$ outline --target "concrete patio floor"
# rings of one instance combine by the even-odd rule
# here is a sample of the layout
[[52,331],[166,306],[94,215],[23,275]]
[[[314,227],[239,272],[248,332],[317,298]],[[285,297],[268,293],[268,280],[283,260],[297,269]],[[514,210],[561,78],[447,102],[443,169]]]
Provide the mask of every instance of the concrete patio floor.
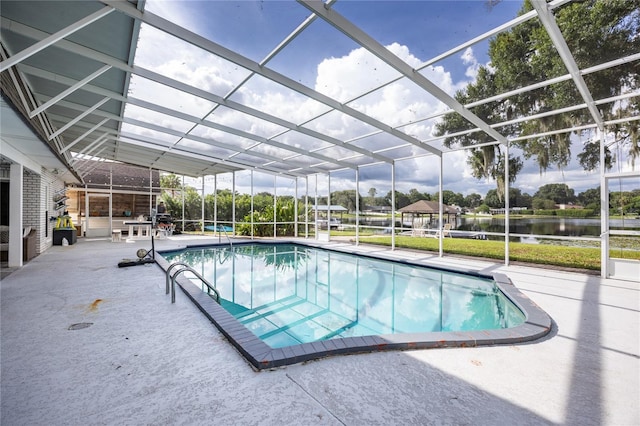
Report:
[[[149,245],[82,239],[69,247],[55,246],[1,280],[1,339],[0,343],[1,389],[0,425],[206,425],[257,425],[490,424],[639,425],[640,417],[640,284],[581,274],[450,257],[440,259],[430,254],[360,245],[361,251],[386,251],[392,257],[417,259],[425,263],[506,273],[518,287],[553,318],[555,326],[550,335],[535,343],[492,347],[386,352],[333,357],[256,373],[181,291],[174,305],[165,294],[164,272],[155,264],[118,269],[117,263],[124,258],[134,258],[136,249]],[[216,240],[186,235],[155,242],[159,250]],[[72,324],[93,323],[88,327],[70,331]]]

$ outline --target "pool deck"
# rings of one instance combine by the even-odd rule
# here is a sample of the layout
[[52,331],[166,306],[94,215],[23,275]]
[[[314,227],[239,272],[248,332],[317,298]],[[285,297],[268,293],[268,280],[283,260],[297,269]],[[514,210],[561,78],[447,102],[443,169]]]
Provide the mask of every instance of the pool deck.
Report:
[[[464,259],[362,245],[357,249],[441,266],[504,273],[524,293],[555,320],[551,334],[534,343],[473,348],[432,349],[339,356],[256,372],[182,292],[178,292],[175,305],[165,293],[164,272],[155,264],[123,268],[115,266],[124,258],[133,258],[138,247],[150,248],[147,242],[119,243],[84,238],[69,247],[55,246],[4,278],[0,282],[1,347],[0,425],[59,425],[184,424],[257,425],[490,424],[639,425],[640,415],[640,283],[602,279],[597,276],[522,266],[509,266],[471,259]],[[219,240],[197,236],[176,236],[155,243],[159,250]],[[72,325],[91,323],[89,327],[69,330]],[[334,247],[349,243],[329,242]]]

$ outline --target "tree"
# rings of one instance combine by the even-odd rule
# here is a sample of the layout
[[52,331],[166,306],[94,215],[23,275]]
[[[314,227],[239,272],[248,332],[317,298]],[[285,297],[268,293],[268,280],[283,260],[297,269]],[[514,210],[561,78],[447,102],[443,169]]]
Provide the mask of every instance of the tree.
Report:
[[[395,191],[395,200],[396,204],[395,208],[398,209],[406,206],[410,204],[411,204],[409,197],[405,194],[401,192],[397,191]],[[384,206],[385,205],[392,205],[391,195],[392,193],[393,192],[389,191],[384,198],[385,202]]]
[[482,196],[477,193],[473,193],[468,195],[464,198],[464,202],[463,206],[473,209],[481,205],[482,201]]
[[165,190],[169,190],[171,194],[171,197],[175,197],[176,191],[181,189],[182,185],[181,179],[175,174],[171,173],[172,174],[168,174],[160,176],[160,183],[161,189]]
[[[332,204],[336,205],[340,205],[346,208],[352,212],[356,210],[356,190],[344,190],[342,191],[336,191],[331,194],[331,200]],[[360,196],[359,205],[361,209],[363,206],[362,199]]]
[[499,196],[498,191],[499,190],[493,189],[488,191],[486,195],[484,200],[484,204],[485,204],[491,208],[504,208],[504,202],[501,196]]
[[427,193],[422,193],[417,190],[417,189],[413,188],[409,190],[408,197],[411,204],[421,200],[425,200],[429,201],[431,200],[431,196]]
[[565,184],[546,184],[539,188],[539,190],[534,194],[534,198],[542,199],[546,199],[553,200],[557,204],[565,204],[572,203],[576,201],[574,190],[570,188]]
[[374,202],[374,201],[376,197],[377,191],[376,189],[372,187],[368,191],[369,198],[369,202],[371,205],[375,205]]
[[[448,205],[454,205],[461,206],[464,202],[464,196],[460,193],[455,193],[450,190],[443,190],[443,204]],[[434,195],[434,199],[437,200],[439,199],[439,194],[437,191]]]
[[[539,20],[532,19],[498,35],[490,41],[489,56],[491,60],[491,67],[480,67],[476,80],[454,96],[462,103],[466,104],[567,74],[567,69]],[[636,53],[640,27],[640,0],[589,0],[569,4],[554,11],[556,20],[579,67],[584,68]],[[499,100],[475,106],[471,109],[477,116],[491,124],[512,122],[508,125],[498,125],[496,130],[508,137],[545,133],[551,130],[569,128],[592,121],[589,110],[584,108],[561,114],[552,114],[513,124],[512,119],[542,114],[583,103],[583,99],[572,80],[560,82]],[[525,158],[534,158],[542,173],[553,166],[563,169],[571,159],[570,134],[565,132],[514,142],[523,152]],[[605,99],[624,92],[637,90],[640,80],[634,61],[583,76],[594,100]],[[496,178],[500,196],[501,188],[499,164],[504,161],[504,152],[499,144],[470,148],[468,162],[475,178]],[[640,156],[637,122],[630,121],[618,125],[613,129],[618,142],[627,146],[632,161]],[[619,114],[625,116],[637,115],[640,110],[640,101],[635,97],[628,102],[609,102],[597,106],[607,120]],[[455,113],[448,113],[437,126],[437,134],[444,135],[463,131],[476,127]],[[445,138],[445,146],[471,146],[494,141],[485,132],[473,132]],[[589,140],[580,156],[580,162],[587,171],[596,168],[599,161],[599,150]],[[510,169],[510,180],[521,170],[521,164],[515,163]],[[533,9],[531,3],[526,0],[520,13],[524,14]],[[597,63],[594,63],[594,52],[598,52]],[[589,137],[591,130],[581,131]]]
[[[274,218],[278,223],[276,226],[278,235],[283,236],[290,236],[294,235],[294,224],[296,213],[294,199],[291,197],[278,197],[276,200],[275,212],[272,198],[272,204],[265,205],[260,209],[256,209],[251,213],[247,214],[243,219],[243,223],[237,225],[237,231],[239,235],[252,235],[252,227],[251,223],[253,222],[253,235],[261,237],[270,237],[274,236]],[[272,195],[267,193],[262,193],[262,198],[265,199],[267,195]]]
[[[522,193],[519,188],[510,188],[509,193],[509,204],[510,208],[517,207],[525,207],[529,208],[532,207],[532,200],[530,195],[526,193]],[[484,203],[492,208],[505,208],[504,197],[500,196],[498,190],[494,189],[488,191],[485,197]]]
[[556,204],[553,200],[544,198],[534,197],[533,196],[532,205],[533,209],[536,210],[551,210],[556,208]]
[[193,220],[200,219],[202,215],[202,202],[200,194],[197,189],[187,186],[185,189],[184,206],[185,204],[185,219]]
[[592,188],[578,194],[577,199],[578,201],[583,207],[595,210],[595,211],[599,211],[601,206],[600,193],[600,185],[596,188]]
[[532,197],[528,194],[523,192],[518,188],[510,188],[509,193],[509,204],[510,208],[517,207],[523,207],[532,208]]

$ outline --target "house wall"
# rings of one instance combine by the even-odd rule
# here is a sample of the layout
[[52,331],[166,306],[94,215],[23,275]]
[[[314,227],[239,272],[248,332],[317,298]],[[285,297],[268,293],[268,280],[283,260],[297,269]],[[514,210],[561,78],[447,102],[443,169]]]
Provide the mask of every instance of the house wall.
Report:
[[29,171],[25,168],[24,172],[23,183],[23,213],[22,211],[23,228],[29,227],[36,230],[36,253],[40,253],[44,250],[41,250],[40,236],[43,232],[41,219],[41,206],[42,202],[41,195],[41,176]]
[[[130,191],[126,193],[120,193],[114,190],[111,195],[112,203],[112,211],[113,217],[123,217],[127,216],[124,212],[128,212],[128,217],[134,218],[141,215],[146,216],[151,215],[150,205],[155,206],[156,201],[159,197],[159,194],[153,194],[152,203],[150,203],[148,192],[142,192],[134,193]],[[67,209],[70,216],[74,219],[74,223],[79,223],[81,217],[85,216],[85,189],[81,189],[69,188],[66,193],[69,198],[67,202]],[[93,198],[90,197],[90,206],[89,217],[109,217],[109,197]]]
[[[56,212],[53,198],[56,193],[64,190],[65,184],[59,177],[43,168],[40,175],[35,175],[37,182],[33,184],[32,190],[26,191],[26,180],[25,183],[25,206],[29,203],[34,207],[29,211],[24,210],[23,215],[26,226],[32,226],[38,230],[37,236],[36,251],[39,254],[45,251],[53,245],[53,228],[56,222],[49,219],[63,213],[63,209]],[[27,192],[31,194],[28,198],[34,198],[38,200],[27,200]]]

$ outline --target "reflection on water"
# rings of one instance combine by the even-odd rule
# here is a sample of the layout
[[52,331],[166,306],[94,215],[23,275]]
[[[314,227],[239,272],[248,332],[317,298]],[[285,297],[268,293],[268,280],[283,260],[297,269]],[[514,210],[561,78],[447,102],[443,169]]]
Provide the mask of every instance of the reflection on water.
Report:
[[372,259],[290,244],[252,244],[229,247],[190,249],[182,252],[163,255],[170,262],[182,261],[189,264],[217,287],[223,300],[221,304],[243,324],[273,348],[338,337],[420,332],[494,329],[516,326],[524,321],[523,314],[501,293],[492,280]]
[[[586,237],[599,237],[601,233],[601,226],[600,219],[558,218],[510,218],[509,225],[509,229],[510,233],[561,236]],[[481,217],[465,217],[459,219],[459,223],[457,229],[461,230],[505,233],[505,218]],[[640,230],[640,219],[614,219],[610,220],[610,229]]]

